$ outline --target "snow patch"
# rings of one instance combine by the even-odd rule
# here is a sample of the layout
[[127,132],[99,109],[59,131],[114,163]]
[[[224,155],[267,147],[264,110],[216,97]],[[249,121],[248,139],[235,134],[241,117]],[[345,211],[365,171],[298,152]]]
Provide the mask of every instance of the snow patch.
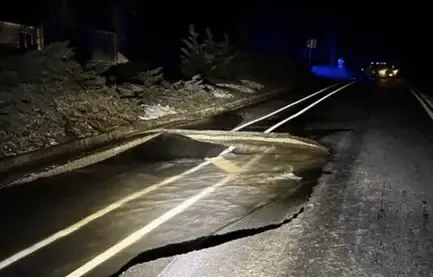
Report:
[[173,108],[168,105],[164,106],[160,104],[156,104],[158,105],[141,105],[144,109],[144,116],[140,116],[138,117],[142,120],[147,120],[154,119],[169,115],[175,114],[177,113],[174,108]]
[[212,91],[212,95],[216,98],[225,99],[232,98],[233,96],[233,95],[226,91],[219,89],[214,89],[216,90]]
[[223,87],[234,89],[244,93],[255,93],[260,90],[264,88],[265,87],[261,84],[253,81],[247,80],[240,80],[241,84],[233,84],[221,83],[217,84],[218,86]]
[[122,54],[123,53],[118,52],[117,55],[117,64],[122,64],[127,63],[129,62],[128,58],[125,58],[127,57]]
[[261,84],[253,81],[247,80],[241,80],[242,85],[246,86],[247,87],[255,90],[259,90],[264,88],[264,85]]
[[244,93],[254,93],[257,91],[253,89],[242,85],[236,84],[232,84],[218,83],[220,84],[216,84],[220,87],[224,87],[234,89]]

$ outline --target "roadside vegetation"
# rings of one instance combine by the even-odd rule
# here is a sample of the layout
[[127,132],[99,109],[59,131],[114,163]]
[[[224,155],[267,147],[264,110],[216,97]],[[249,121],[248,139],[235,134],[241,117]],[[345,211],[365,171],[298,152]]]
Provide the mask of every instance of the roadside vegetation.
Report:
[[278,56],[244,53],[230,46],[227,35],[223,41],[215,42],[209,29],[202,37],[191,25],[188,37],[183,40],[185,46],[181,49],[182,59],[180,70],[185,78],[174,82],[164,79],[163,68],[148,68],[144,65],[134,62],[115,63],[92,61],[83,66],[76,61],[73,49],[69,48],[67,42],[59,42],[48,45],[41,51],[36,51],[0,60],[0,157],[10,156],[66,142],[75,139],[96,135],[142,120],[147,120],[165,116],[173,116],[177,114],[205,108],[211,104],[227,102],[278,87],[292,87],[308,80],[309,74],[288,59]]

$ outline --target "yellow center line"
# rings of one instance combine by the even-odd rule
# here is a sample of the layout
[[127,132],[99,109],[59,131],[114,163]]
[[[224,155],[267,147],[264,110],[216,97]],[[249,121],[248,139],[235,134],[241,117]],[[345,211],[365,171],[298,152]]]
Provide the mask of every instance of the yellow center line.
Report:
[[235,163],[229,160],[222,157],[223,156],[217,156],[219,157],[209,159],[215,165],[226,172],[231,174],[240,172],[241,170]]
[[[153,230],[154,230],[177,215],[185,211],[191,206],[216,190],[216,189],[225,185],[236,178],[241,173],[237,173],[229,175],[217,183],[202,190],[197,194],[189,198],[177,206],[173,208],[159,217],[153,220],[145,226],[126,237],[126,238],[115,244],[92,259],[65,277],[79,277],[83,276],[104,262],[118,254],[141,239]],[[245,171],[260,159],[264,155],[258,155],[253,158],[242,167],[240,172]]]
[[185,176],[200,170],[213,162],[209,160],[202,163],[180,174],[168,178],[158,183],[149,186],[141,190],[127,196],[95,212],[73,224],[61,230],[56,232],[44,239],[16,253],[0,262],[0,270],[1,270],[19,260],[64,237],[69,235],[90,223],[117,209],[127,203],[152,192],[159,188],[177,181]]
[[[214,163],[214,160],[210,159],[178,175],[166,179],[158,183],[149,186],[143,189],[125,197],[93,213],[73,224],[65,228],[54,233],[32,245],[24,249],[17,252],[11,256],[6,258],[0,262],[0,270],[37,251],[46,246],[47,246],[61,238],[65,237],[82,228],[88,224],[107,214],[129,202],[141,197],[159,188],[179,180],[185,176],[197,171],[198,171],[208,165]],[[221,167],[228,172],[235,173],[226,178],[232,178],[242,171],[236,167],[229,161],[220,160],[215,162]],[[298,140],[288,138],[285,140],[286,144],[289,139],[290,140],[298,144],[306,144],[310,146],[315,146]],[[221,156],[230,152],[235,148],[232,146],[219,154]],[[313,96],[313,94],[296,102],[296,104]],[[271,141],[276,142],[280,139],[274,138],[267,138]],[[269,115],[268,115],[259,119],[255,120],[255,122],[262,120]],[[283,109],[273,112],[273,114],[280,113]],[[237,131],[244,127],[238,127],[232,131]],[[322,90],[321,91],[331,88],[331,86]],[[106,158],[104,154],[102,160]],[[293,103],[289,105],[296,105]],[[212,187],[219,187],[216,185]],[[336,91],[343,89],[341,88]],[[284,107],[288,108],[289,106]]]
[[[181,213],[200,200],[213,192],[218,188],[223,186],[230,181],[235,179],[239,174],[247,169],[264,156],[262,155],[258,155],[253,158],[238,170],[229,163],[228,163],[222,159],[216,162],[224,168],[229,168],[228,170],[233,172],[219,182],[204,189],[197,194],[189,198],[180,204],[149,223],[140,229],[131,234],[119,242],[115,244],[69,274],[65,277],[81,277],[109,259],[135,243],[164,223]],[[353,84],[353,82],[333,91],[312,104],[294,116],[297,116],[339,91]],[[272,132],[272,128],[275,128],[293,118],[289,116],[289,118],[277,124],[264,132],[267,133]],[[219,156],[229,153],[234,149],[233,145],[220,154]],[[206,164],[214,163],[216,158],[205,161]],[[233,131],[238,131],[234,129]]]

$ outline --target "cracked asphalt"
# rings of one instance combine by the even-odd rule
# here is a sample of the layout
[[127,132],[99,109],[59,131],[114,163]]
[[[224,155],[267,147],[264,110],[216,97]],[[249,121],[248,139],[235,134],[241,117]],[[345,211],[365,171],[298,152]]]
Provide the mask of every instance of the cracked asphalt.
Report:
[[[160,137],[106,161],[67,173],[22,185],[0,190],[0,216],[3,220],[0,239],[0,276],[65,276],[69,277],[92,276],[156,276],[161,277],[210,276],[433,276],[433,224],[431,218],[433,195],[433,121],[404,83],[389,84],[355,83],[275,131],[315,139],[330,149],[330,154],[294,145],[287,148],[267,147],[273,151],[264,152],[262,143],[250,143],[244,146],[253,152],[235,151],[217,162],[207,162],[206,158],[226,149],[222,145],[195,141],[184,137],[170,135]],[[282,97],[233,114],[227,114],[194,128],[228,130],[238,125],[291,102]],[[305,107],[309,102],[248,127],[244,131],[262,131]]]
[[[341,92],[294,121],[286,127],[296,134],[314,138],[331,148],[332,154],[321,175],[308,202],[297,202],[289,198],[276,202],[219,232],[223,234],[236,230],[250,230],[267,225],[282,223],[279,227],[212,247],[140,264],[131,268],[121,276],[196,277],[237,276],[320,276],[433,276],[433,224],[431,218],[433,198],[433,122],[404,84],[389,86],[359,83]],[[303,209],[296,219],[287,220]]]
[[[233,226],[247,216],[285,197],[292,197],[294,202],[303,202],[316,182],[328,154],[322,149],[289,143],[269,144],[258,136],[259,141],[238,141],[236,150],[216,160],[208,160],[228,147],[217,143],[200,142],[184,136],[165,134],[112,158],[90,166],[47,178],[41,178],[29,183],[13,186],[0,190],[0,216],[3,220],[0,239],[0,276],[32,276],[51,277],[108,276],[127,269],[128,261],[137,257],[143,262],[187,252],[205,245],[218,245],[234,238],[254,234],[248,231],[216,237],[208,237],[229,226]],[[232,120],[216,119],[196,128],[230,129],[240,124],[244,115],[222,115]],[[274,108],[275,102],[261,104],[272,108],[258,110],[265,113]],[[287,104],[287,99],[276,100],[279,106]],[[269,120],[268,125],[281,119],[277,117]]]

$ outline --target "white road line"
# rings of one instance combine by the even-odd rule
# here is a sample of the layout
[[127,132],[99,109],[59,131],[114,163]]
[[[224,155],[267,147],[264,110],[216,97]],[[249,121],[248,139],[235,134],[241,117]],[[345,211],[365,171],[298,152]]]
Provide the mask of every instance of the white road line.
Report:
[[433,102],[433,97],[430,96],[425,94],[422,94],[422,96],[426,98],[429,102]]
[[[67,277],[79,277],[83,276],[98,266],[138,241],[150,232],[177,215],[181,213],[200,200],[212,193],[218,188],[223,186],[235,178],[239,173],[231,174],[220,181],[204,189],[197,194],[189,198],[177,206],[170,210],[135,232],[131,234],[105,251],[101,253],[85,264],[66,276]],[[259,160],[262,156],[260,155],[250,160],[242,169],[245,170]]]
[[[113,257],[128,247],[140,240],[149,233],[157,228],[161,225],[177,215],[181,213],[197,202],[227,183],[237,177],[240,173],[235,173],[226,177],[217,183],[204,189],[197,194],[189,198],[180,204],[149,223],[140,229],[132,233],[124,239],[115,244],[69,274],[65,277],[82,277],[109,259]],[[262,157],[262,154],[250,160],[242,169],[244,170],[249,167]],[[328,97],[333,94],[356,82],[352,82],[328,94]],[[322,100],[314,102],[317,104],[327,98],[324,97]],[[279,126],[282,124],[278,123],[274,126]]]
[[313,97],[328,90],[329,89],[339,85],[339,83],[337,83],[322,89],[308,96],[298,100],[283,107],[268,114],[256,119],[239,126],[233,129],[232,131],[238,131],[253,124],[261,121],[277,114],[285,110]]
[[57,232],[50,236],[25,249],[20,251],[0,262],[0,270],[1,270],[19,260],[33,253],[63,237],[67,236],[93,221],[107,214],[120,207],[126,203],[145,195],[161,187],[174,182],[189,174],[190,174],[199,170],[207,165],[212,163],[211,159],[204,162],[178,175],[169,178],[159,183],[155,184],[121,199],[94,213],[90,215],[70,226]]
[[432,99],[426,95],[424,94],[420,94],[420,96],[425,102],[429,107],[432,111],[433,109],[433,99]]
[[350,83],[349,83],[338,89],[337,89],[323,97],[318,100],[314,102],[310,105],[300,111],[289,117],[283,120],[271,127],[266,130],[265,129],[265,133],[269,133],[276,129],[282,125],[295,118],[301,115],[313,107],[326,99],[331,96],[349,86],[355,83],[355,81]]
[[[212,163],[213,159],[208,159],[202,163],[178,175],[166,179],[159,183],[150,186],[144,189],[127,196],[88,216],[70,226],[65,228],[34,244],[16,253],[0,262],[0,270],[5,268],[23,258],[35,252],[64,237],[69,235],[88,224],[122,206],[126,203],[132,201],[149,193],[159,188],[174,182],[185,176],[195,172]],[[333,85],[295,102],[297,104],[308,99],[317,94],[336,85]],[[229,147],[218,155],[219,156],[227,154],[234,150],[234,147]],[[237,131],[249,125],[245,125],[244,127],[240,126],[231,131]],[[272,113],[263,117],[263,119],[276,114],[275,112]],[[282,111],[285,109],[281,109],[278,111]],[[254,122],[258,122],[257,118]]]
[[423,108],[430,117],[432,120],[433,118],[433,112],[421,98],[413,89],[410,89],[411,92],[420,103]]

